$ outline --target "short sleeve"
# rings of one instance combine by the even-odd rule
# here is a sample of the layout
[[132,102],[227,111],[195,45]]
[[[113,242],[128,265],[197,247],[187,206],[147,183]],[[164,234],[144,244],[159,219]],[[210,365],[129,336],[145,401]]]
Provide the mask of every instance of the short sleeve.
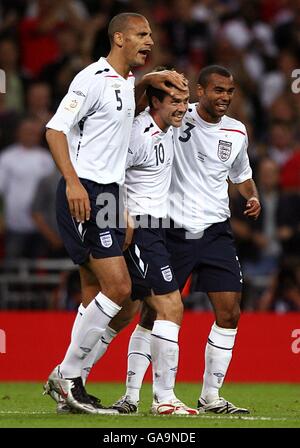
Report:
[[70,86],[68,92],[62,100],[55,114],[45,127],[63,132],[66,134],[85,116],[93,112],[97,104],[101,98],[101,87],[100,82],[97,84],[93,83],[90,73],[84,74],[81,72],[75,77]]
[[234,161],[230,170],[229,175],[230,180],[235,184],[238,184],[252,178],[252,170],[250,166],[249,159],[247,152],[248,144],[248,138],[246,134],[242,149],[241,150]]

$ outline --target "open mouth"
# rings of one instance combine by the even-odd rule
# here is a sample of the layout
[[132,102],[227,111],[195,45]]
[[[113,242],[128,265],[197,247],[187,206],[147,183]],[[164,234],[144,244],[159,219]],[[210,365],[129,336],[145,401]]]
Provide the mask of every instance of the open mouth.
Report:
[[137,53],[141,54],[146,57],[150,52],[152,50],[148,49],[150,50],[146,49],[143,49],[141,50]]

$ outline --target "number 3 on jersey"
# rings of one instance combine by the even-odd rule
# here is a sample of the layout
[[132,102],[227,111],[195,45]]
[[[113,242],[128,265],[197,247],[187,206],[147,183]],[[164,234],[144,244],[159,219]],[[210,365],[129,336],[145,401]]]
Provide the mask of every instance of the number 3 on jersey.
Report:
[[119,90],[115,90],[116,98],[116,99],[118,103],[117,109],[118,111],[122,110],[122,100],[120,96],[121,91]]
[[188,122],[186,123],[187,127],[183,132],[187,135],[185,137],[181,136],[180,135],[179,140],[183,142],[187,142],[191,137],[191,131],[194,127],[195,129],[195,125],[192,125],[192,124]]
[[160,145],[155,145],[154,147],[156,158],[156,166],[160,165],[158,164],[160,163],[164,163],[165,154],[164,151],[164,147],[162,143],[158,144]]

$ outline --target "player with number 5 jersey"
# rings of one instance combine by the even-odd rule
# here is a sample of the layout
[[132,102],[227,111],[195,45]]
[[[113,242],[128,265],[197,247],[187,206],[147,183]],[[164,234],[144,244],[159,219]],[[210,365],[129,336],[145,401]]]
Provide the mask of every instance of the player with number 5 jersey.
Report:
[[[74,263],[79,265],[82,294],[82,304],[73,326],[71,343],[61,364],[52,370],[44,389],[58,404],[78,412],[93,413],[117,413],[103,408],[95,398],[87,394],[82,379],[83,361],[99,340],[113,317],[119,312],[123,303],[131,296],[131,282],[123,254],[123,246],[125,239],[125,230],[122,224],[122,214],[119,208],[119,186],[124,183],[127,151],[135,112],[135,101],[150,83],[168,91],[165,80],[179,82],[179,88],[185,88],[181,75],[170,73],[144,75],[134,91],[134,79],[131,68],[144,65],[153,44],[150,25],[143,15],[132,13],[123,13],[111,18],[108,28],[111,49],[108,56],[88,66],[75,76],[55,115],[47,125],[46,137],[53,157],[63,176],[57,189],[57,216],[58,226],[65,246]],[[116,225],[100,222],[97,217],[104,207],[108,196],[111,203],[110,214]]]

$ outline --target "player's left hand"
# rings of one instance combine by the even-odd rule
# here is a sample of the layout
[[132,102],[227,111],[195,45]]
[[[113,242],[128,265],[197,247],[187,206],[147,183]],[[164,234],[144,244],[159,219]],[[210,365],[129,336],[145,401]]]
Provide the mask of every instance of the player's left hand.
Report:
[[260,214],[261,210],[261,207],[259,199],[255,197],[251,197],[247,202],[246,206],[246,210],[244,211],[244,215],[247,215],[245,216],[253,218],[256,220]]

